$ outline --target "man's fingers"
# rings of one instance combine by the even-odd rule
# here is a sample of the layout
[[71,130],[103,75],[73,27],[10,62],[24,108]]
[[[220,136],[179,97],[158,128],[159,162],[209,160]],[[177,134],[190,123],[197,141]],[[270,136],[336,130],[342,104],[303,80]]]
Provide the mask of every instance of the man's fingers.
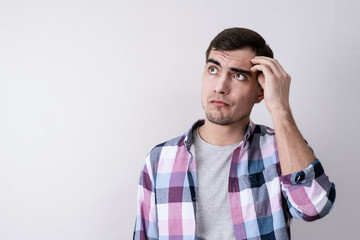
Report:
[[262,72],[259,74],[263,74],[265,76],[258,76],[258,80],[261,86],[264,88],[263,83],[264,85],[265,79],[268,75],[269,76],[273,75],[273,73],[269,67],[264,65],[254,65],[250,70],[254,72],[258,71]]
[[277,60],[272,58],[260,56],[256,56],[255,58],[251,59],[251,61],[253,64],[260,65],[265,65],[269,67],[276,76],[280,76],[284,74],[285,72],[281,65],[280,64]]
[[274,76],[278,79],[285,79],[289,80],[291,79],[289,74],[285,71],[277,60],[267,57],[259,56],[254,57],[256,58],[251,59],[251,62],[257,66],[267,66],[272,72]]

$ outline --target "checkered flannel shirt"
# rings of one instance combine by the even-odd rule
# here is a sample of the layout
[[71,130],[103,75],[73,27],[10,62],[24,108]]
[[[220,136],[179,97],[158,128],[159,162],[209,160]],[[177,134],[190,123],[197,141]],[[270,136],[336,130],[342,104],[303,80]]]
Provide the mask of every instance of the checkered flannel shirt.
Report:
[[[335,186],[325,174],[322,165],[317,159],[305,169],[299,172],[283,176],[281,172],[274,129],[250,122],[245,137],[232,154],[228,185],[229,198],[233,225],[236,240],[254,239],[279,239],[283,240],[290,239],[290,230],[289,225],[292,217],[299,218],[309,222],[318,219],[329,213],[335,200]],[[191,240],[196,239],[196,199],[197,179],[192,130],[202,125],[204,121],[200,120],[185,134],[156,146],[146,157],[145,165],[142,171],[138,188],[137,213],[133,239]]]

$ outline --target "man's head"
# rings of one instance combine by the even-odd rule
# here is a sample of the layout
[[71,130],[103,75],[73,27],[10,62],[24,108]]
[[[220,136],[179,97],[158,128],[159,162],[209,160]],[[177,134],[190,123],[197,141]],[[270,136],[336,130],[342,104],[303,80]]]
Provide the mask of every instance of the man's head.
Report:
[[207,119],[211,122],[220,125],[229,125],[239,123],[245,123],[249,121],[251,111],[254,104],[262,101],[263,97],[263,90],[257,80],[257,73],[250,71],[252,66],[251,59],[257,56],[262,56],[273,57],[273,53],[262,37],[257,33],[251,30],[242,28],[232,28],[225,30],[218,34],[210,44],[206,52],[206,64],[203,75],[202,84],[202,103]]

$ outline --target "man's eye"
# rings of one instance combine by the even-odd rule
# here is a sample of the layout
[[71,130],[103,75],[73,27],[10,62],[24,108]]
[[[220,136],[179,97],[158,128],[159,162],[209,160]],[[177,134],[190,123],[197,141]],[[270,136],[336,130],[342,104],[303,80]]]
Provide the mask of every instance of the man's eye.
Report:
[[210,74],[214,74],[218,73],[218,72],[217,68],[213,67],[211,67],[210,66],[209,71]]
[[243,74],[239,73],[237,73],[234,75],[235,79],[240,80],[245,80],[246,78]]

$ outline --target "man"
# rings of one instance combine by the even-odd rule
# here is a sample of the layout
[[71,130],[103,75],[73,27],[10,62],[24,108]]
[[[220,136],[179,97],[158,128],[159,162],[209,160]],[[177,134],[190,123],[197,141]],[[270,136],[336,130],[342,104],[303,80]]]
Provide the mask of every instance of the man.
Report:
[[[202,80],[202,104],[206,118],[195,123],[189,131],[183,135],[156,146],[148,155],[141,175],[138,193],[138,205],[134,239],[238,239],[290,239],[290,221],[292,217],[310,221],[318,219],[330,212],[335,199],[335,186],[325,174],[321,165],[295,125],[289,105],[290,77],[273,57],[272,51],[261,36],[252,30],[241,28],[230,28],[219,33],[210,44],[206,53],[206,63]],[[250,119],[250,113],[254,104],[264,100],[272,119],[275,130],[268,127],[254,124]]]

